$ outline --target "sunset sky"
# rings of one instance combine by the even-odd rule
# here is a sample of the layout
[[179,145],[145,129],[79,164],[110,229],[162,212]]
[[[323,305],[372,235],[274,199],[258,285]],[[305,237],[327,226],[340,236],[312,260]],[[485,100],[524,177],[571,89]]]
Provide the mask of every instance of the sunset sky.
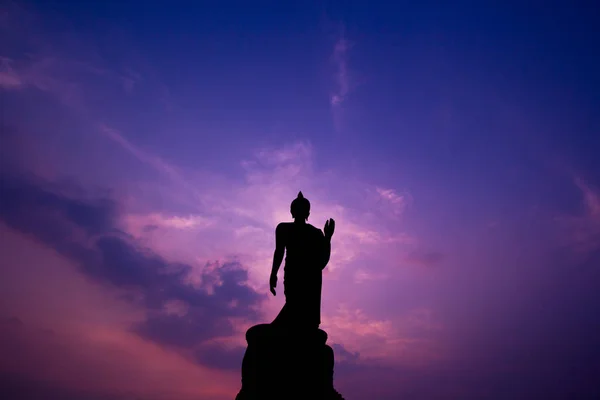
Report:
[[252,325],[272,321],[284,303],[281,271],[277,296],[270,295],[268,285],[277,223],[291,220],[289,205],[300,190],[312,203],[309,222],[321,229],[328,218],[336,219],[331,260],[323,276],[322,325],[336,354],[335,387],[347,400],[528,399],[600,399],[600,21],[600,9],[591,2],[545,2],[543,7],[526,6],[524,2],[339,1],[6,1],[0,4],[0,397],[9,400],[232,400],[241,387],[240,365],[246,344],[243,333]]

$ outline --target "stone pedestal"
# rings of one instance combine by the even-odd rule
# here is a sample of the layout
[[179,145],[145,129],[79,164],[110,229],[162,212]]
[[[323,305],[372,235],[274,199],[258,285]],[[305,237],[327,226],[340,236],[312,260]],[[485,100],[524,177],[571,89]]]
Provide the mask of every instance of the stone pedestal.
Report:
[[248,346],[242,364],[242,388],[235,400],[304,399],[343,400],[342,396],[336,392],[333,386],[334,355],[331,347],[326,345],[327,335],[325,331],[318,329],[308,331],[290,330],[275,327],[269,324],[262,324],[251,327],[246,334]]

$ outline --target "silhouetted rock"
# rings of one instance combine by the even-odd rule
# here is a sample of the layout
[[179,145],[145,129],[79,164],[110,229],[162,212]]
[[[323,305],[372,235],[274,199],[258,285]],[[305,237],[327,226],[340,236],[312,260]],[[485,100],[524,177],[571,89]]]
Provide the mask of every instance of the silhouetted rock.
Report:
[[293,330],[276,327],[270,324],[262,324],[251,327],[246,334],[248,345],[242,364],[242,388],[235,400],[302,399],[344,400],[342,396],[336,392],[333,386],[334,354],[332,348],[326,344],[328,336],[326,332],[320,329],[302,330],[297,329]]

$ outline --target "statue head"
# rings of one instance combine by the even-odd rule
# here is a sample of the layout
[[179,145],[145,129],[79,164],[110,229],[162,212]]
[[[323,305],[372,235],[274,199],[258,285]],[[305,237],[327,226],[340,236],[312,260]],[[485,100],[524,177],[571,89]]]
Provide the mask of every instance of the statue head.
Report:
[[299,192],[297,198],[292,201],[290,209],[293,219],[307,220],[309,216],[310,212],[310,202],[303,196],[302,192]]

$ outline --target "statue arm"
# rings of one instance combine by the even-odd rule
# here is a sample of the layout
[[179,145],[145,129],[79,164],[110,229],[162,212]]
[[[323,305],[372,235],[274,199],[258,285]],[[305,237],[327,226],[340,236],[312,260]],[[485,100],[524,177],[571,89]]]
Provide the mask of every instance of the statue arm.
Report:
[[284,226],[281,224],[279,224],[276,229],[275,233],[276,239],[276,247],[274,252],[273,259],[271,275],[277,275],[279,269],[283,260],[285,251],[285,240]]

